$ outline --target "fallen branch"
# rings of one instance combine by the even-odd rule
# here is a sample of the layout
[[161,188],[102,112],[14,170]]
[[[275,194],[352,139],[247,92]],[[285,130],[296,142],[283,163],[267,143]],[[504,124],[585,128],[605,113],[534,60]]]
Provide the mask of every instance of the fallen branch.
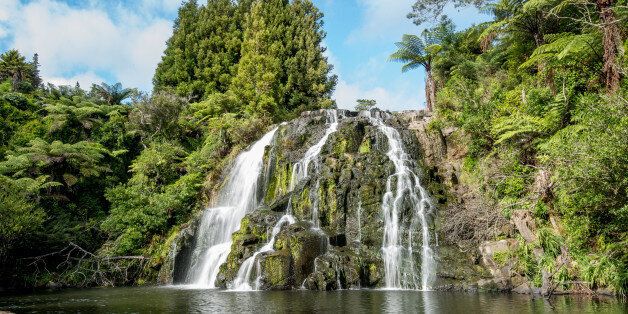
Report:
[[[60,250],[33,257],[23,258],[19,260],[28,262],[24,267],[33,269],[32,273],[36,280],[43,277],[48,278],[55,278],[64,285],[77,287],[94,286],[113,286],[127,284],[135,281],[141,274],[149,258],[144,256],[100,256],[91,252],[72,242],[71,241],[68,245]],[[50,270],[48,265],[55,265]]]

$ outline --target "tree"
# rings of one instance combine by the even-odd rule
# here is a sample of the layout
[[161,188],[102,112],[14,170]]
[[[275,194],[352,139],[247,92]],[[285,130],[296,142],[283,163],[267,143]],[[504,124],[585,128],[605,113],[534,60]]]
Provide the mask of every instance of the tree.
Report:
[[454,25],[447,17],[443,17],[438,25],[435,27],[424,31],[421,37],[407,34],[403,35],[401,41],[396,43],[398,50],[389,56],[389,60],[399,62],[405,63],[402,68],[402,72],[404,72],[421,67],[425,69],[427,75],[425,91],[426,93],[427,111],[432,111],[435,104],[436,88],[432,72],[433,59],[444,49],[442,43],[453,33]]
[[[622,71],[620,61],[624,53],[622,33],[625,34],[625,24],[621,22],[626,20],[625,5],[623,11],[619,11],[618,5],[616,0],[602,0],[572,1],[563,0],[555,4],[551,2],[554,6],[551,12],[561,18],[570,20],[574,20],[595,32],[601,32],[602,37],[603,55],[602,79],[609,93],[614,93],[619,90]],[[570,8],[575,7],[579,14],[575,19],[572,12],[567,11],[567,16],[562,16],[561,12]],[[616,11],[624,15],[618,18]],[[597,18],[590,13],[597,12]],[[622,31],[622,25],[624,25],[624,29]]]
[[375,107],[376,107],[376,100],[370,99],[358,99],[357,101],[357,105],[355,106],[355,110],[358,111],[362,111],[369,110]]
[[134,105],[134,109],[129,116],[129,122],[132,130],[138,132],[145,144],[150,142],[156,138],[169,138],[174,139],[179,135],[178,124],[179,116],[187,106],[187,102],[182,98],[178,96],[164,92],[158,92],[150,98],[144,98]]
[[80,182],[83,178],[96,177],[111,170],[102,160],[110,153],[107,149],[98,143],[84,141],[73,144],[66,144],[59,141],[47,142],[41,139],[31,140],[26,147],[19,147],[14,151],[8,152],[5,161],[0,162],[0,174],[16,178],[26,177],[35,179],[45,175],[47,182],[60,183],[69,188]]
[[335,75],[330,75],[332,68],[324,54],[326,48],[321,44],[326,35],[323,29],[323,15],[310,0],[295,0],[290,3],[290,19],[289,36],[284,37],[286,50],[288,54],[286,60],[283,61],[285,73],[285,90],[280,104],[288,110],[297,111],[310,110],[321,108],[328,108],[332,106],[331,94],[335,87],[337,79]]
[[619,25],[621,20],[617,18],[613,7],[616,2],[615,0],[596,0],[595,2],[601,21],[601,25],[603,37],[604,55],[604,62],[603,71],[605,84],[609,91],[613,93],[618,90],[621,77],[621,70],[619,62],[619,58],[623,53],[623,49],[622,45],[623,41]]
[[241,53],[242,56],[238,65],[238,71],[232,83],[232,89],[244,105],[244,109],[248,115],[273,116],[280,113],[280,102],[284,92],[282,83],[285,82],[282,61],[286,59],[286,50],[284,39],[289,30],[288,1],[284,0],[272,0],[270,1],[255,1],[247,17]]
[[44,211],[38,205],[38,196],[39,190],[49,187],[44,183],[42,179],[28,179],[30,178],[14,179],[0,175],[0,184],[2,187],[0,190],[0,220],[0,266],[0,274],[4,274],[4,268],[9,265],[15,262],[10,259],[17,253],[11,251],[20,249],[20,244],[30,237],[40,229],[46,218]]
[[113,85],[109,85],[103,81],[100,85],[92,84],[92,93],[99,97],[109,105],[117,105],[121,104],[121,102],[130,97],[137,92],[135,89],[127,88],[123,88],[121,83],[117,83]]
[[153,79],[155,92],[169,90],[180,96],[199,101],[204,99],[213,93],[224,93],[228,89],[235,71],[240,52],[242,33],[241,26],[238,20],[239,16],[238,7],[250,5],[241,1],[237,5],[231,0],[209,0],[205,6],[198,7],[197,1],[187,1],[181,7],[174,25],[173,35],[167,42],[167,46],[161,61],[157,68]]
[[24,81],[28,82],[31,78],[32,72],[33,74],[32,65],[26,62],[24,57],[16,50],[12,49],[0,55],[0,80],[11,79],[14,90],[20,90],[20,83],[24,82]]
[[473,5],[479,8],[488,2],[487,0],[416,0],[412,7],[412,11],[406,17],[410,19],[417,25],[419,25],[439,17],[442,13],[446,5],[450,3],[457,7],[469,5]]
[[31,67],[31,72],[30,76],[32,80],[32,83],[33,87],[39,87],[43,83],[40,75],[40,71],[39,69],[40,65],[38,60],[39,56],[36,52],[33,56],[32,62],[30,63]]

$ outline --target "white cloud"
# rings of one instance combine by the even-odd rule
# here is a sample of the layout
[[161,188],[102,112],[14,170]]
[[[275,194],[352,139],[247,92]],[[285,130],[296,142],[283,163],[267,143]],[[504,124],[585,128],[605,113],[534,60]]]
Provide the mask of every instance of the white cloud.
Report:
[[18,0],[4,0],[0,1],[0,22],[4,22],[10,19],[10,18],[15,12],[18,6],[19,2]]
[[399,34],[398,38],[405,33],[417,32],[417,27],[409,20],[405,18],[408,12],[410,12],[414,0],[397,0],[393,1],[373,0],[358,0],[359,5],[363,7],[362,24],[359,28],[351,32],[348,38],[348,42],[354,42],[364,40],[371,40],[390,39],[391,34]]
[[60,86],[64,85],[73,86],[78,82],[82,88],[87,89],[91,86],[92,83],[97,83],[106,80],[92,72],[86,72],[80,74],[69,77],[47,77],[46,81],[55,85]]
[[[113,19],[104,8],[91,4],[77,8],[54,0],[37,0],[26,4],[13,3],[13,10],[8,10],[10,15],[5,24],[9,24],[12,40],[9,47],[19,49],[26,57],[38,52],[40,59],[42,77],[47,81],[64,82],[78,79],[82,86],[91,78],[97,84],[106,76],[127,86],[150,90],[152,75],[165,47],[165,42],[171,33],[171,21],[162,18],[152,17],[144,11],[140,13],[127,10],[125,14]],[[159,4],[174,7],[177,1],[162,0]]]
[[383,88],[385,87],[377,86],[370,88],[365,88],[359,83],[349,83],[340,79],[333,96],[339,108],[348,109],[354,109],[357,99],[373,99],[377,101],[378,108],[393,111],[424,108],[425,97],[422,86],[411,87],[401,82],[393,89]]

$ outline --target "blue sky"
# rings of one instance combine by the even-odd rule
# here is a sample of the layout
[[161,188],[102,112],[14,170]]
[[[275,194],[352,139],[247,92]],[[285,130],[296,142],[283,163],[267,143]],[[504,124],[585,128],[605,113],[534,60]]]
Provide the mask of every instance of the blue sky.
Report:
[[[0,0],[0,51],[16,48],[29,57],[35,52],[39,53],[43,80],[57,84],[74,84],[78,81],[84,87],[103,81],[111,83],[120,82],[124,85],[150,91],[152,75],[165,47],[165,41],[170,37],[172,24],[182,0]],[[329,60],[334,64],[339,80],[334,96],[340,108],[352,108],[358,98],[377,99],[380,108],[392,110],[416,109],[424,106],[424,72],[419,70],[402,74],[400,70],[401,64],[387,62],[388,55],[395,50],[394,44],[405,32],[418,34],[423,30],[405,18],[411,7],[413,0],[314,0],[317,6],[323,11]],[[479,14],[474,8],[456,9],[448,7],[447,12],[459,29],[487,20],[488,16]]]

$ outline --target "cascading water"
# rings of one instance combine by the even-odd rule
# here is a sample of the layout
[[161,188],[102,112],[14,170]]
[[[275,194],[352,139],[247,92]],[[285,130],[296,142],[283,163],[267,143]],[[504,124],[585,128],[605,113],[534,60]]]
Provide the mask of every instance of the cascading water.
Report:
[[[295,219],[291,213],[291,198],[287,206],[285,215],[274,226],[270,240],[250,257],[245,260],[238,271],[237,276],[231,285],[231,289],[237,291],[259,290],[260,277],[258,255],[265,252],[269,252],[273,251],[276,235],[281,231],[281,227],[295,223]],[[307,150],[303,158],[294,165],[291,177],[289,192],[291,192],[298,183],[308,176],[308,169],[311,162],[314,161],[318,162],[318,157],[324,145],[331,134],[337,131],[338,125],[338,118],[336,110],[326,110],[328,128],[322,138],[314,145]],[[313,209],[313,224],[318,228],[318,215],[315,213],[318,209]],[[256,278],[254,282],[254,286],[250,285],[254,267],[258,269]]]
[[338,116],[336,110],[326,110],[326,116],[328,127],[322,138],[314,145],[309,148],[302,159],[294,165],[291,180],[291,191],[297,183],[308,176],[309,166],[312,161],[318,162],[318,157],[329,136],[337,131],[338,127]]
[[[435,262],[432,250],[430,246],[430,237],[428,217],[434,207],[425,188],[421,186],[420,180],[407,164],[411,161],[405,150],[399,132],[392,127],[385,125],[380,117],[370,116],[372,123],[386,136],[389,146],[387,155],[394,165],[395,173],[389,176],[386,183],[386,191],[382,200],[382,210],[384,217],[384,231],[382,248],[385,276],[385,289],[417,289],[428,290],[435,277]],[[420,286],[417,282],[416,268],[414,264],[413,253],[413,231],[420,227],[421,231],[421,265]],[[413,211],[409,222],[404,220],[405,215],[403,211],[408,208]],[[403,243],[404,235],[407,236],[405,248]]]
[[218,201],[219,207],[207,208],[204,212],[197,232],[196,243],[190,262],[187,279],[188,283],[199,287],[214,288],[220,265],[224,263],[230,251],[232,233],[240,229],[240,222],[247,212],[255,209],[258,205],[259,198],[257,194],[259,177],[262,171],[264,153],[266,146],[270,145],[278,128],[274,128],[251,146],[249,150],[239,155],[236,160],[226,179],[227,184],[222,188]]

